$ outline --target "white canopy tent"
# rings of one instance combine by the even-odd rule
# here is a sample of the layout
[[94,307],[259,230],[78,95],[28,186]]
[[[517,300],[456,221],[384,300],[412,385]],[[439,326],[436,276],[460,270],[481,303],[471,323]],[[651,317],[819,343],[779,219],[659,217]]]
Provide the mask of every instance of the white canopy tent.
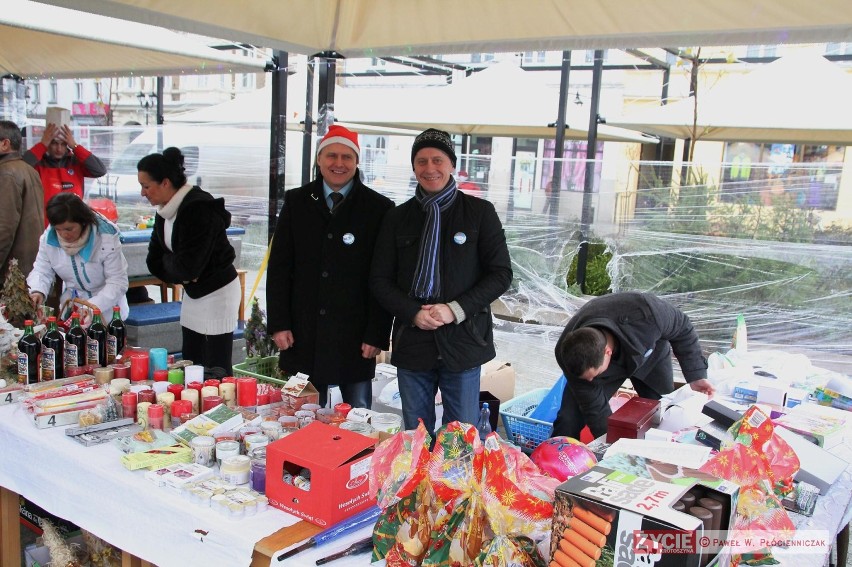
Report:
[[515,0],[432,0],[428,2],[389,0],[252,0],[248,2],[214,2],[197,0],[39,0],[51,4],[170,28],[304,54],[335,50],[347,57],[364,57],[484,52],[703,45],[736,45],[843,41],[852,39],[852,4],[846,0],[822,0],[814,3],[797,0],[718,0],[714,2],[684,2],[680,0],[643,0],[637,3],[620,0],[529,0],[522,2]]
[[263,71],[266,62],[261,59],[236,55],[211,48],[187,36],[165,29],[23,0],[5,0],[0,15],[0,74],[11,74],[26,78],[70,78],[122,76],[151,76],[173,74],[201,74]]
[[[724,78],[714,87],[698,94],[696,140],[715,141],[782,142],[788,143],[852,145],[852,113],[849,106],[852,99],[852,75],[817,54],[806,53],[786,56],[739,77]],[[677,102],[636,112],[609,122],[620,126],[660,136],[685,139],[693,138],[693,123],[695,116],[694,98],[690,97]]]

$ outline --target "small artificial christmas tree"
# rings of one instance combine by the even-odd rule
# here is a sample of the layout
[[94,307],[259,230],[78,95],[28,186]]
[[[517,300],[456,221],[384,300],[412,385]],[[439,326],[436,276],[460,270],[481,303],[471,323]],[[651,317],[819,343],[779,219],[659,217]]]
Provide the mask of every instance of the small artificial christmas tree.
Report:
[[17,328],[23,328],[25,319],[32,319],[36,314],[36,309],[30,297],[25,277],[19,268],[17,259],[13,258],[9,261],[8,268],[2,290],[0,294],[0,303],[5,304],[5,315],[7,320]]
[[259,306],[257,298],[252,301],[251,313],[246,325],[245,334],[247,357],[267,357],[278,353],[278,349],[272,338],[268,333],[265,321],[265,313]]

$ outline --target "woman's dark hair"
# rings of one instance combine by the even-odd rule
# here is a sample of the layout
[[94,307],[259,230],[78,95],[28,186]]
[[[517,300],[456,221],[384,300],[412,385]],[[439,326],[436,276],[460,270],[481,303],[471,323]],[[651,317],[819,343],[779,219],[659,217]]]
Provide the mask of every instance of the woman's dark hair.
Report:
[[96,226],[98,221],[96,213],[74,193],[67,192],[56,195],[50,199],[46,207],[46,214],[51,227],[68,222],[78,223],[84,228],[87,226]]
[[184,157],[180,150],[175,147],[169,147],[164,150],[162,154],[158,153],[150,154],[142,158],[137,165],[137,171],[144,172],[157,182],[161,182],[165,179],[169,179],[176,190],[181,188],[188,182],[185,174]]

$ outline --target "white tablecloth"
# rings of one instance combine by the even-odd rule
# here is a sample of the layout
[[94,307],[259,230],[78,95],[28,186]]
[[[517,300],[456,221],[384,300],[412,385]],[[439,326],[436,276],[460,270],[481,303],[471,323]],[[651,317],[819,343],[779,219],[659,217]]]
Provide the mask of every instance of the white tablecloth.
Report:
[[119,548],[161,567],[203,565],[228,567],[250,565],[255,542],[299,520],[293,516],[272,508],[254,516],[233,520],[183,499],[175,489],[157,486],[143,477],[146,469],[129,472],[120,462],[121,452],[111,444],[84,447],[65,435],[63,427],[38,430],[19,403],[0,407],[0,485],[20,494],[51,513],[68,520]]

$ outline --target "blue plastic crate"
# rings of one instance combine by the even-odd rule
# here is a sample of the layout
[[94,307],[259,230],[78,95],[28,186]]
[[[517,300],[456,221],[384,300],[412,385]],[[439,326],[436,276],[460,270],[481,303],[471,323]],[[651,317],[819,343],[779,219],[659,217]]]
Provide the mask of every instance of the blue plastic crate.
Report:
[[546,388],[540,388],[514,398],[502,405],[500,411],[507,438],[526,452],[530,452],[544,441],[550,438],[553,428],[553,423],[527,417],[541,402],[550,389]]

